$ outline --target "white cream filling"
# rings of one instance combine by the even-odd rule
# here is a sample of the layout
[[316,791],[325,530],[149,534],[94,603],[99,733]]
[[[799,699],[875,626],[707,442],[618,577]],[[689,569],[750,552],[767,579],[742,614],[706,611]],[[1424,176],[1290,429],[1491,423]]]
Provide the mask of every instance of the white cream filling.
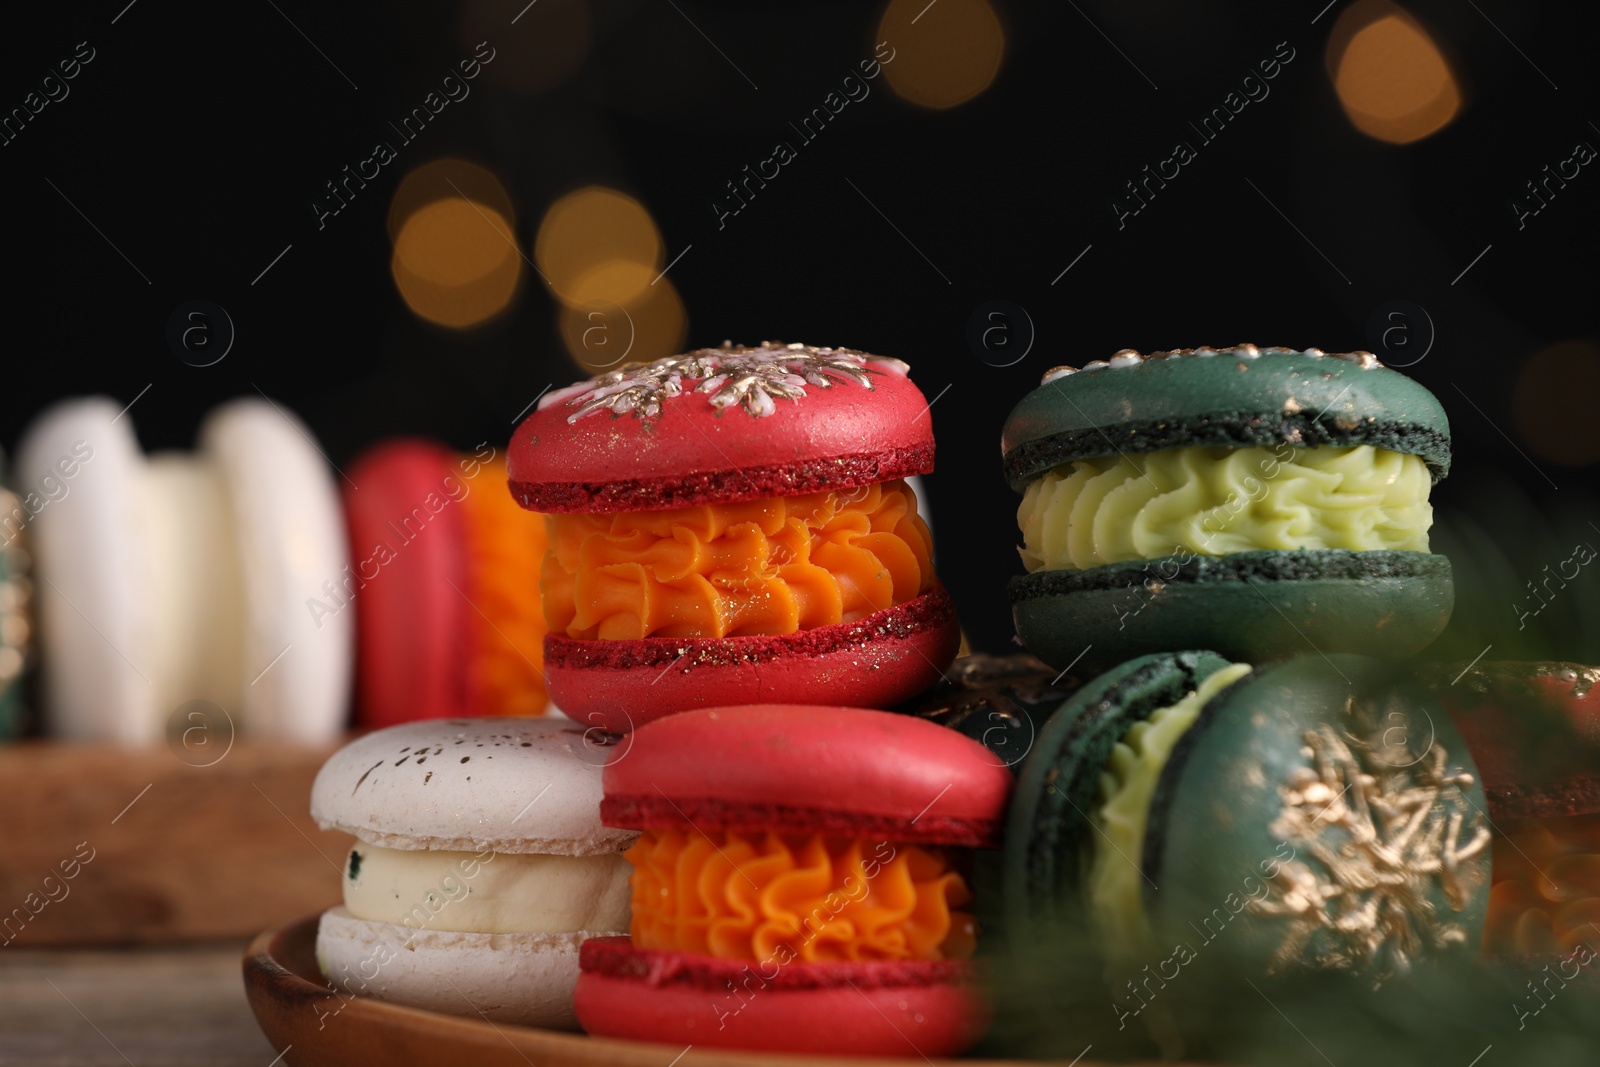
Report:
[[355,918],[422,929],[483,933],[627,932],[630,915],[630,866],[620,853],[585,856],[389,849],[358,842],[345,860],[344,904]]
[[[156,714],[164,717],[189,700],[207,699],[236,714],[243,701],[243,594],[233,521],[219,471],[212,464],[185,454],[167,453],[151,456],[142,469],[142,516],[147,534],[148,573],[156,578],[149,583],[145,638],[150,654],[148,669]],[[207,722],[204,729],[214,734],[226,729],[221,723]]]

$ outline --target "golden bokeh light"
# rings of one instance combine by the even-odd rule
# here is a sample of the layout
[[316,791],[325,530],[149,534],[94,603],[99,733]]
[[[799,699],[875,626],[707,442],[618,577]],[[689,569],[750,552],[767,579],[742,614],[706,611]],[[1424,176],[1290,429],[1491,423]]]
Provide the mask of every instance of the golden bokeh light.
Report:
[[627,259],[610,259],[587,269],[574,279],[569,289],[569,304],[576,307],[597,303],[611,303],[626,304],[640,298],[659,273],[648,265]]
[[[588,186],[565,195],[550,206],[539,227],[534,250],[535,263],[560,300],[570,305],[594,298],[595,274],[600,267],[610,271],[612,283],[621,278],[631,279],[631,289],[606,291],[605,298],[623,305],[636,298],[663,265],[663,244],[656,226],[646,209],[635,199],[619,191],[601,186]],[[638,265],[639,270],[624,276],[607,266],[615,260]],[[580,282],[585,282],[588,292],[580,292]]]
[[1600,395],[1600,350],[1591,340],[1561,342],[1534,355],[1523,367],[1513,394],[1513,415],[1519,434],[1530,452],[1545,460],[1568,466],[1586,466],[1600,461],[1600,434],[1595,433],[1593,423],[1593,398]]
[[561,305],[557,329],[570,356],[587,374],[601,373],[626,361],[650,360],[679,352],[687,334],[687,312],[673,285],[663,274],[664,244],[652,217],[638,201],[616,189],[591,185],[563,196],[548,208],[535,240],[534,259]]
[[1343,11],[1331,34],[1327,54],[1327,65],[1343,109],[1354,126],[1369,137],[1395,144],[1408,144],[1429,136],[1450,123],[1461,110],[1463,93],[1441,48],[1414,17],[1388,0],[1363,0]]
[[463,8],[459,37],[461,47],[470,51],[483,40],[492,43],[494,60],[482,66],[482,75],[497,86],[526,95],[536,95],[566,82],[581,69],[589,54],[593,38],[594,25],[586,0],[541,0],[531,6],[527,0],[474,0]]
[[391,270],[397,288],[414,314],[437,324],[458,329],[479,325],[505,309],[515,294],[521,275],[522,260],[510,221],[494,207],[456,195],[426,204],[406,217],[394,242]]
[[396,189],[388,211],[387,225],[391,243],[396,242],[406,221],[422,207],[434,201],[452,198],[464,198],[486,206],[515,227],[516,217],[511,198],[498,177],[486,167],[462,159],[446,157],[428,162],[407,173]]
[[886,41],[894,49],[881,67],[892,90],[908,102],[932,109],[949,109],[974,98],[989,87],[1001,68],[1005,50],[1005,33],[999,17],[987,0],[941,0],[931,5],[925,0],[891,0],[881,17],[875,41]]
[[[681,352],[687,333],[687,316],[683,303],[669,279],[663,276],[652,285],[646,277],[644,286],[626,305],[598,295],[562,308],[558,326],[567,351],[586,373],[599,374],[627,361],[646,361]],[[624,262],[599,266],[584,282],[592,293],[603,291],[606,283],[626,282],[636,264]]]

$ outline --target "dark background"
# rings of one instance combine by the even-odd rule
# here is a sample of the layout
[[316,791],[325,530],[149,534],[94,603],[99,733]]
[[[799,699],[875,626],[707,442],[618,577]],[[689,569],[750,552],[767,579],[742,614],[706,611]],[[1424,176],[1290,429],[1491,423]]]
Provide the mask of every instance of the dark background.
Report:
[[[1598,370],[1525,383],[1520,418],[1514,400],[1528,360],[1557,342],[1596,339],[1594,239],[1600,212],[1600,167],[1588,166],[1519,231],[1511,200],[1581,139],[1599,147],[1592,4],[1491,0],[1408,3],[1451,62],[1466,99],[1457,119],[1426,140],[1398,147],[1361,134],[1342,112],[1323,55],[1345,1],[994,3],[1007,31],[1004,64],[989,90],[953,110],[930,111],[898,99],[881,77],[720,231],[710,202],[873,50],[883,3],[597,1],[578,14],[570,0],[502,3],[309,4],[302,0],[249,0],[233,5],[118,1],[64,6],[10,25],[0,42],[0,108],[11,109],[85,39],[96,57],[0,154],[6,201],[8,384],[0,393],[0,441],[9,451],[33,415],[56,398],[98,391],[126,403],[150,386],[130,412],[146,448],[188,447],[201,416],[222,399],[259,390],[302,415],[338,465],[389,434],[424,433],[463,448],[508,439],[514,418],[544,387],[581,377],[556,333],[556,301],[530,276],[507,314],[467,333],[431,326],[410,313],[390,278],[387,208],[400,177],[429,160],[452,155],[489,166],[510,190],[525,250],[549,201],[587,182],[634,194],[660,226],[673,281],[687,309],[690,345],[775,338],[857,347],[906,359],[933,406],[940,466],[928,483],[942,570],[976,646],[1002,651],[1011,635],[1004,580],[1018,571],[1013,495],[999,477],[999,430],[1010,407],[1051,365],[1108,357],[1115,349],[1253,343],[1384,351],[1371,316],[1394,300],[1425,310],[1435,337],[1414,310],[1389,357],[1434,390],[1452,416],[1456,472],[1440,489],[1437,545],[1456,559],[1462,610],[1442,652],[1600,657],[1600,581],[1588,574],[1528,627],[1504,604],[1594,526],[1594,468],[1568,464],[1597,433]],[[585,17],[590,30],[576,74],[540,94],[515,93],[483,77],[320,231],[310,201],[486,38],[499,64],[536,64]],[[1110,203],[1281,42],[1295,51],[1263,101],[1252,103],[1122,230]],[[213,367],[189,367],[167,345],[168,316],[194,298],[224,306],[238,331],[232,351]],[[997,298],[1024,308],[1035,332],[1026,358],[992,367],[967,342],[972,312]],[[915,25],[893,47],[917,48]]]

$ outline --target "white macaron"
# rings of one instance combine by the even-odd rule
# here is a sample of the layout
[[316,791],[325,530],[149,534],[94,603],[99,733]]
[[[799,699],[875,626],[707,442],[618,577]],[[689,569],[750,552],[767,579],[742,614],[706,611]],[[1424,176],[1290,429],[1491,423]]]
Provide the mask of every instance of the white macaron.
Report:
[[310,810],[320,827],[345,831],[358,839],[344,862],[344,905],[325,912],[318,929],[317,954],[322,971],[340,990],[439,1011],[544,1027],[575,1028],[571,994],[578,977],[578,948],[587,937],[628,932],[630,867],[621,855],[637,834],[604,826],[600,821],[601,765],[618,754],[610,738],[566,719],[491,718],[417,721],[368,734],[335,753],[316,776]]
[[253,737],[322,744],[337,737],[345,721],[353,662],[353,621],[348,612],[318,619],[305,605],[343,572],[348,556],[339,501],[330,470],[302,424],[277,405],[250,397],[213,410],[201,427],[197,452],[143,456],[125,407],[105,397],[65,401],[40,416],[23,437],[13,478],[19,493],[37,500],[27,522],[35,565],[46,729],[58,737],[140,744],[161,740],[175,711],[196,699],[218,704],[236,728]]

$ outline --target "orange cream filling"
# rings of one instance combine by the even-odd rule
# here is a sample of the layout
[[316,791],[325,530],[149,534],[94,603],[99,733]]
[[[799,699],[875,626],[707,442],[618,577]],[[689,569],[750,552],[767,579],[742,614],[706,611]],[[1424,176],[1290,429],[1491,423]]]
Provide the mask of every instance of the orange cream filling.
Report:
[[1581,943],[1600,944],[1600,828],[1600,816],[1579,816],[1506,826],[1494,846],[1492,884],[1483,948],[1486,952],[1503,955],[1569,953]]
[[917,513],[914,492],[899,480],[864,487],[728,504],[604,514],[546,515],[548,545],[540,585],[549,630],[582,639],[686,638],[784,634],[858,619],[926,593],[934,582],[929,531]]
[[969,958],[976,946],[973,916],[959,908],[972,900],[966,883],[944,849],[898,843],[766,833],[656,829],[645,831],[624,856],[633,864],[631,936],[637,948],[705,954],[724,959],[793,962]]
[[520,716],[542,715],[548,702],[542,671],[542,652],[545,627],[541,609],[532,592],[545,548],[545,530],[539,516],[522,509],[505,487],[506,471],[503,459],[485,463],[470,492],[463,499],[468,581],[463,589],[476,609],[468,612],[472,628],[467,661],[467,682],[477,714]]

